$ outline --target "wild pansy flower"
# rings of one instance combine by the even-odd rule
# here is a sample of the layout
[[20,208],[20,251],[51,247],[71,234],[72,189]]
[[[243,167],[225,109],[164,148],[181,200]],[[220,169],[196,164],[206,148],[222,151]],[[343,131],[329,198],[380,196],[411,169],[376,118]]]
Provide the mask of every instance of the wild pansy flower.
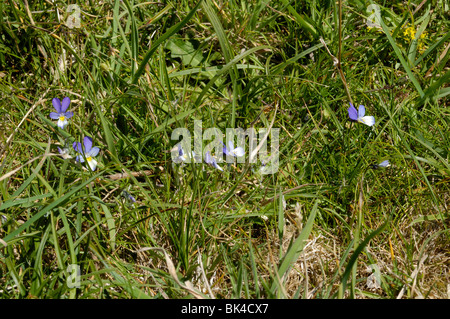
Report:
[[193,150],[191,153],[191,156],[189,156],[189,154],[184,151],[181,145],[182,144],[178,144],[178,155],[175,159],[175,162],[179,163],[182,162],[182,163],[191,162],[188,160],[195,158],[196,155]]
[[380,167],[389,167],[390,165],[390,164],[389,160],[386,160],[378,164],[374,164],[370,165],[372,166],[372,168],[376,169]]
[[125,190],[122,191],[122,196],[126,198],[127,201],[131,202],[132,206],[135,202],[136,204],[136,199],[129,193]]
[[208,150],[205,154],[205,162],[210,165],[217,169],[219,169],[220,171],[224,171],[223,170],[217,163],[214,157],[213,158]]
[[379,167],[386,167],[390,166],[389,160],[386,160],[378,164]]
[[364,105],[360,105],[358,110],[354,107],[352,103],[350,103],[350,107],[348,109],[349,118],[354,121],[356,121],[365,124],[369,126],[373,126],[375,123],[375,118],[372,116],[365,116],[365,109]]
[[57,98],[53,98],[52,103],[54,107],[57,112],[50,112],[50,118],[55,119],[53,120],[58,120],[57,124],[62,130],[68,123],[68,119],[72,117],[73,116],[73,112],[66,112],[71,102],[70,98],[69,97],[65,97],[62,102]]
[[273,168],[269,165],[272,157],[271,156],[267,156],[263,159],[261,159],[260,173],[263,174],[271,174],[268,172],[271,172]]
[[60,155],[63,159],[69,159],[73,157],[69,154],[69,149],[65,147],[62,149],[59,147],[57,147],[58,151]]
[[100,150],[98,147],[92,147],[92,138],[91,138],[87,136],[83,138],[83,145],[79,142],[74,142],[73,145],[74,150],[78,153],[80,154],[76,156],[76,161],[82,163],[86,160],[88,164],[92,171],[95,171],[97,164],[97,162],[93,157],[97,156]]
[[229,141],[228,144],[228,149],[226,146],[222,141],[223,147],[223,152],[225,155],[229,155],[235,157],[240,157],[245,155],[244,149],[241,147],[234,148],[234,146],[233,141]]

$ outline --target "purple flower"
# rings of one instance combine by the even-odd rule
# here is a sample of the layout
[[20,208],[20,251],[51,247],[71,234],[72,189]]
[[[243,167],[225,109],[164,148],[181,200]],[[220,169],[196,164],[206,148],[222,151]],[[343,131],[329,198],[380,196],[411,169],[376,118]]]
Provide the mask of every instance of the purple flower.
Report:
[[73,147],[76,152],[80,154],[76,156],[76,161],[82,163],[86,160],[88,164],[92,171],[95,171],[97,164],[97,162],[93,157],[97,156],[100,150],[98,147],[92,147],[92,138],[91,138],[87,136],[83,138],[83,145],[79,142],[75,142],[73,143]]
[[365,124],[369,126],[373,126],[375,123],[375,118],[372,116],[365,116],[365,108],[362,104],[357,111],[355,107],[354,107],[352,103],[350,103],[350,107],[348,109],[349,118],[354,121],[356,121]]
[[389,160],[386,160],[378,164],[379,167],[386,167],[390,166]]
[[389,160],[386,160],[378,164],[373,164],[370,166],[374,169],[376,169],[382,167],[389,167],[390,165],[390,164]]
[[234,148],[234,146],[233,141],[229,141],[228,144],[228,149],[226,146],[222,141],[223,147],[223,152],[225,155],[229,155],[235,157],[240,157],[245,155],[244,149],[242,147],[238,147]]
[[69,154],[69,149],[65,148],[61,149],[60,147],[57,147],[59,153],[63,159],[69,159],[73,157]]
[[136,203],[136,199],[129,193],[125,190],[123,190],[122,194],[126,199],[132,203]]
[[391,166],[391,163],[389,163],[389,160],[384,160],[386,161],[383,161],[379,164],[371,164],[370,167],[374,169],[376,169],[382,167],[387,167]]
[[224,171],[223,170],[217,163],[214,157],[213,158],[208,150],[205,154],[205,162],[210,165],[217,169],[219,169],[220,171]]
[[191,156],[183,150],[181,144],[178,144],[178,157],[176,158],[176,162],[178,163],[180,162],[187,163],[185,162],[190,163],[190,160],[196,157],[196,155],[194,151],[191,151]]
[[67,119],[71,118],[73,116],[73,112],[66,112],[69,106],[71,101],[69,97],[65,97],[62,102],[57,98],[53,98],[52,103],[54,107],[57,112],[50,112],[50,118],[55,119],[53,120],[58,120],[57,124],[62,130],[68,124],[68,120]]

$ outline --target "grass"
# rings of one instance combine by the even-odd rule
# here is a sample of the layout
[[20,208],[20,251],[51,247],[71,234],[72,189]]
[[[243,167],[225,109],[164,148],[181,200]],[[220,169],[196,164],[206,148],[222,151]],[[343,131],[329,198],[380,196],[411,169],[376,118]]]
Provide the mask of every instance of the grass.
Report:
[[[80,1],[70,13],[66,1],[1,1],[0,52],[0,298],[174,298],[377,298],[448,298],[450,286],[449,167],[448,6],[444,1],[405,1],[400,3],[361,1],[191,1],[140,2],[136,1]],[[275,174],[260,174],[261,158],[255,163],[246,163],[220,164],[222,172],[204,164],[173,164],[170,151],[178,141],[170,139],[175,128],[186,128],[193,134],[195,121],[201,121],[203,133],[207,128],[279,129],[279,168]],[[101,149],[94,172],[72,159],[60,157],[57,147],[71,149],[73,141],[81,142],[84,136],[92,136],[93,144]],[[49,116],[53,98],[71,97],[70,111],[75,113],[63,130]],[[349,121],[347,110],[351,101],[377,120],[373,127]],[[365,9],[379,7],[381,20]],[[390,167],[373,167],[384,160],[390,161]],[[366,23],[370,17],[378,25],[369,29]]]

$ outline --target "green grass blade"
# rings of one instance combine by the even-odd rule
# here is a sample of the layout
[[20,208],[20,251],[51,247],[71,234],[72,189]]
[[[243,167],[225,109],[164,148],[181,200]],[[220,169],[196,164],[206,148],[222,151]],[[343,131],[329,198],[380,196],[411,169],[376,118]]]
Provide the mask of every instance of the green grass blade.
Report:
[[321,43],[319,43],[305,50],[291,58],[290,58],[286,61],[271,68],[270,73],[272,76],[277,75],[283,71],[286,67],[296,62],[296,61],[321,48],[324,45]]
[[33,196],[26,198],[16,199],[14,198],[7,201],[6,201],[0,205],[0,211],[7,209],[11,207],[19,205],[22,207],[32,206],[34,202],[35,201],[47,198],[53,196],[53,195],[49,193]]
[[268,49],[271,47],[267,46],[259,46],[250,49],[240,54],[235,57],[221,69],[217,72],[217,73],[206,85],[203,89],[202,91],[197,98],[194,104],[197,108],[200,105],[205,95],[218,79],[225,74],[235,65],[241,60],[255,52],[261,50]]
[[306,31],[310,33],[315,39],[318,35],[318,31],[300,14],[290,5],[288,0],[282,0],[283,4],[287,6],[289,13],[293,15],[295,19],[299,26],[303,28]]
[[[303,250],[305,243],[311,232],[318,209],[318,201],[316,200],[305,225],[299,236],[293,241],[288,250],[284,256],[278,269],[278,277],[281,278],[288,272],[291,267],[292,263],[296,261]],[[278,282],[274,281],[271,288],[271,293],[274,295],[277,288],[277,283]]]
[[[220,44],[226,64],[230,63],[233,60],[234,54],[231,47],[224,30],[219,18],[213,9],[210,5],[209,0],[202,1],[202,7],[211,23],[213,27]],[[242,93],[237,83],[238,74],[235,64],[232,64],[231,67],[230,75],[232,83],[232,88],[233,98],[231,102],[231,110],[230,127],[235,127],[236,109],[237,97]]]
[[365,238],[363,242],[360,243],[351,256],[349,261],[347,265],[341,280],[341,284],[339,292],[340,297],[343,298],[342,297],[345,292],[348,280],[348,279],[354,268],[354,266],[356,262],[359,255],[368,244],[370,240],[371,240],[382,232],[390,222],[390,218],[388,218],[384,224],[379,227],[379,228],[372,232]]
[[[395,41],[392,37],[389,30],[384,22],[382,17],[380,15],[379,21],[383,30],[397,57],[400,61],[410,80],[413,84],[420,96],[420,97],[424,97],[424,93],[419,82],[417,80],[411,70],[408,63],[407,62],[404,58],[398,46]],[[371,3],[373,4],[372,0]]]
[[185,26],[195,13],[202,2],[203,1],[199,1],[195,6],[186,16],[183,20],[172,27],[165,33],[154,42],[152,44],[150,50],[146,54],[140,63],[138,68],[133,77],[130,84],[137,84],[139,78],[143,73],[148,62],[158,47],[171,36],[177,32],[184,26]]
[[131,21],[131,47],[130,45],[131,51],[131,73],[133,77],[134,75],[137,62],[138,55],[139,41],[139,37],[138,30],[134,16],[133,10],[128,1],[127,0],[123,0],[123,2],[127,8],[129,17]]
[[442,37],[433,44],[422,54],[421,54],[419,58],[418,57],[414,63],[414,67],[415,67],[421,63],[425,57],[426,57],[435,50],[439,48],[439,47],[447,42],[450,38],[450,32],[448,33]]
[[34,215],[24,223],[3,238],[3,240],[7,243],[35,222],[42,217],[48,212],[62,205],[66,202],[75,194],[82,189],[87,185],[95,180],[95,179],[103,174],[103,171],[98,173],[76,187],[72,190],[56,200]]

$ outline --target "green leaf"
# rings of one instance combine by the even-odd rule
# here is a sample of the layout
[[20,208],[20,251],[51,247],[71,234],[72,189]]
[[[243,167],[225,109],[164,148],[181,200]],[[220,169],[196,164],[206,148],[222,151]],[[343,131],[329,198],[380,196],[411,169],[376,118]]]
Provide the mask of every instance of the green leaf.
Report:
[[4,210],[11,207],[18,205],[21,205],[21,208],[25,208],[40,205],[40,203],[35,203],[36,200],[44,199],[45,198],[50,197],[53,195],[49,193],[47,193],[39,195],[33,196],[26,198],[17,199],[13,198],[13,199],[6,201],[0,206],[0,211]]
[[48,212],[62,205],[70,199],[72,195],[73,195],[82,189],[87,185],[95,180],[95,179],[103,174],[103,172],[99,172],[83,183],[76,187],[71,191],[67,193],[63,196],[59,198],[34,215],[24,223],[16,229],[2,239],[7,243],[12,240],[23,231],[42,217]]
[[235,57],[221,69],[217,72],[217,73],[207,84],[197,98],[194,104],[196,107],[200,105],[202,101],[203,97],[219,78],[224,74],[225,74],[241,60],[245,58],[247,56],[259,50],[262,50],[270,48],[269,46],[257,46],[259,47],[254,47],[240,54]]
[[433,214],[429,215],[423,215],[418,217],[412,221],[409,225],[410,226],[411,226],[416,223],[421,222],[428,221],[445,220],[449,218],[449,215],[436,214]]
[[139,43],[139,36],[137,27],[133,12],[133,8],[130,5],[127,0],[123,0],[123,2],[127,8],[129,15],[129,16],[131,23],[131,54],[132,74],[134,74],[137,62]]
[[187,66],[191,66],[195,67],[201,64],[205,59],[202,53],[198,50],[194,48],[192,42],[180,39],[171,39],[166,42],[165,48],[171,51],[171,58],[181,58],[183,64]]
[[[296,261],[303,250],[305,243],[311,232],[317,212],[318,205],[318,201],[316,200],[309,217],[302,231],[295,241],[291,244],[282,260],[280,265],[278,269],[278,277],[281,278],[286,274],[291,267],[292,264]],[[274,281],[272,285],[271,290],[272,294],[274,294],[277,287],[277,281]]]
[[383,225],[382,225],[377,229],[368,235],[364,240],[355,250],[353,254],[352,254],[342,277],[341,284],[339,292],[340,296],[342,297],[345,291],[348,279],[352,271],[353,267],[356,262],[359,255],[369,242],[369,241],[382,232],[385,228],[390,222],[390,218],[389,217]]
[[[381,16],[380,15],[379,21],[383,30],[397,57],[400,61],[409,78],[409,79],[413,84],[419,94],[421,98],[423,98],[425,94],[422,89],[419,82],[417,80],[414,76],[409,66],[409,65],[403,56],[401,51],[399,47],[397,46],[396,42],[391,35],[389,30],[385,23],[384,22]],[[373,4],[373,1],[370,2]]]
[[300,14],[295,10],[295,8],[290,5],[288,0],[282,0],[283,4],[288,7],[287,8],[289,12],[294,18],[294,19],[298,24],[298,25],[306,31],[310,33],[314,38],[318,36],[318,32],[314,27],[312,24],[307,21],[308,19]]
[[113,251],[115,250],[116,238],[116,230],[114,218],[109,209],[105,204],[101,203],[100,204],[105,214],[107,226],[109,231],[110,242],[111,246],[111,250]]
[[136,72],[135,72],[131,81],[131,84],[137,84],[139,78],[143,73],[148,62],[158,47],[166,40],[171,36],[180,30],[192,17],[195,13],[202,2],[200,0],[197,4],[188,14],[182,21],[170,28],[170,29],[154,42],[152,43],[151,47],[148,51],[139,65],[139,67]]
[[[230,64],[234,57],[234,53],[226,34],[222,24],[217,14],[208,1],[204,1],[202,7],[206,14],[213,27],[217,37],[227,65]],[[236,67],[234,63],[233,63],[229,74],[231,79],[232,85],[233,98],[231,102],[230,118],[230,126],[234,128],[236,115],[236,110],[237,96],[242,94],[240,86],[237,83],[238,76],[238,72]]]

